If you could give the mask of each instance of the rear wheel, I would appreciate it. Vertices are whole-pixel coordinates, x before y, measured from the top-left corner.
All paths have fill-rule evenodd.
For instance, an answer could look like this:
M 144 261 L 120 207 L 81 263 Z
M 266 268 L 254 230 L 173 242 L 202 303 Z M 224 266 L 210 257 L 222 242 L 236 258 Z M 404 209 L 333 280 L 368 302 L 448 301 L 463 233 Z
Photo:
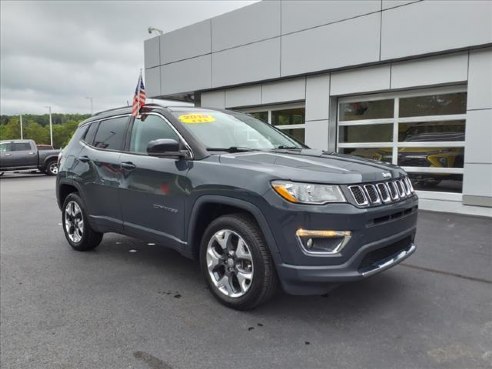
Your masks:
M 46 166 L 45 173 L 50 176 L 54 176 L 57 175 L 58 171 L 58 164 L 56 159 L 49 160 Z
M 77 193 L 72 193 L 67 196 L 64 202 L 62 210 L 62 223 L 66 239 L 73 248 L 78 251 L 85 251 L 93 249 L 98 246 L 104 234 L 94 231 L 91 227 L 88 221 L 83 202 Z
M 201 245 L 201 266 L 203 275 L 213 295 L 224 305 L 239 310 L 247 310 L 252 309 L 265 302 L 275 294 L 277 286 L 277 277 L 269 250 L 257 225 L 249 216 L 241 214 L 233 214 L 219 217 L 210 224 L 204 234 Z

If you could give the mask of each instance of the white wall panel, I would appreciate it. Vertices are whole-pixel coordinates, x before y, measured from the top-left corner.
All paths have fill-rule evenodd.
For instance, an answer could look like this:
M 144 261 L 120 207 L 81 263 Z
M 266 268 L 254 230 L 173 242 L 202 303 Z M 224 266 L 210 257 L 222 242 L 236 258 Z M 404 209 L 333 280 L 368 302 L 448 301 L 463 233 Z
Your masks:
M 325 74 L 323 75 L 306 77 L 306 113 L 305 117 L 306 121 L 313 120 L 319 120 L 323 119 L 326 120 L 329 118 L 330 82 L 330 74 Z
M 331 95 L 338 95 L 376 91 L 390 89 L 390 64 L 387 65 L 369 67 L 337 72 L 333 72 L 331 75 Z
M 417 1 L 421 1 L 419 0 L 382 0 L 382 10 L 384 10 L 392 8 L 410 4 Z
M 212 91 L 210 92 L 205 92 L 201 94 L 201 106 L 204 107 L 218 108 L 221 109 L 225 108 L 225 91 Z
M 468 83 L 468 90 L 467 109 L 477 109 L 492 108 L 492 48 L 488 48 L 483 50 L 471 51 L 470 53 Z
M 303 100 L 305 99 L 305 90 L 306 92 L 305 78 L 299 78 L 295 79 L 291 79 L 284 81 L 275 82 L 267 83 L 262 85 L 262 104 L 266 104 L 284 102 Z
M 328 120 L 321 120 L 319 121 L 307 121 L 305 128 L 305 142 L 309 147 L 317 149 L 328 150 Z
M 465 163 L 483 163 L 492 164 L 492 109 L 488 109 L 484 110 L 467 111 L 466 132 Z
M 280 1 L 263 1 L 219 16 L 212 19 L 212 45 L 213 51 L 217 51 L 257 41 L 280 36 Z
M 422 1 L 417 3 L 387 10 L 382 13 L 382 37 L 381 56 L 383 60 L 465 47 L 484 44 L 492 42 L 492 1 Z
M 330 1 L 282 1 L 282 33 L 284 34 L 339 21 L 370 13 L 379 11 L 381 7 L 381 0 L 372 0 Z
M 250 86 L 231 89 L 226 90 L 226 107 L 252 106 L 261 104 L 261 85 L 256 85 L 254 86 Z
M 144 62 L 145 68 L 151 68 L 160 65 L 160 44 L 159 37 L 154 37 L 144 41 Z
M 196 58 L 190 59 L 177 63 L 173 63 L 161 66 L 161 94 L 170 94 L 195 91 L 202 89 L 211 89 L 211 55 L 206 55 Z
M 454 82 L 467 81 L 468 57 L 467 53 L 454 54 L 456 55 L 432 57 L 408 61 L 408 62 L 393 63 L 391 73 L 391 87 L 392 89 L 409 87 L 432 85 Z
M 488 197 L 492 197 L 492 164 L 465 164 L 465 169 L 463 189 L 463 195 L 482 196 Z
M 213 87 L 224 86 L 276 78 L 280 77 L 280 39 L 277 38 L 215 53 L 212 54 L 212 83 Z
M 379 60 L 380 30 L 379 22 L 380 14 L 373 14 L 361 17 L 288 35 L 282 37 L 282 76 L 318 71 L 372 62 Z
M 167 33 L 160 37 L 161 64 L 165 64 L 181 60 L 211 53 L 211 31 L 210 20 L 206 20 L 168 33 Z
M 160 86 L 161 81 L 160 74 L 160 67 L 155 67 L 153 68 L 145 69 L 145 77 L 144 79 L 145 83 L 145 87 L 147 96 L 152 97 L 156 97 L 161 95 Z

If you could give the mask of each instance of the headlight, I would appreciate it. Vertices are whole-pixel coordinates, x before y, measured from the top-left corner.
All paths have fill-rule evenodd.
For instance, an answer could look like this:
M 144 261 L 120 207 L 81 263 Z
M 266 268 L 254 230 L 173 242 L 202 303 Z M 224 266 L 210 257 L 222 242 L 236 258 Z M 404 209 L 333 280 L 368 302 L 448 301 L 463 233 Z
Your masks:
M 346 202 L 345 198 L 338 185 L 327 185 L 281 181 L 273 181 L 272 186 L 277 193 L 282 197 L 287 200 L 294 203 L 313 204 L 321 204 L 339 202 Z

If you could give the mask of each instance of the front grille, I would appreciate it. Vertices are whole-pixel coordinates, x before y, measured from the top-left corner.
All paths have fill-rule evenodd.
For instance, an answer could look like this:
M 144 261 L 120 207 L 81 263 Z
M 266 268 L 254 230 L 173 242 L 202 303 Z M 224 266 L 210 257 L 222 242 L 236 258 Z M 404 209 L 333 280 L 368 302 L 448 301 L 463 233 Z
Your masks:
M 388 203 L 391 202 L 391 197 L 386 183 L 378 183 L 377 186 L 376 186 L 379 192 L 381 199 L 384 203 Z
M 360 186 L 350 186 L 349 188 L 355 200 L 358 205 L 368 205 L 368 202 L 364 191 L 362 187 Z
M 383 182 L 354 185 L 348 187 L 350 192 L 351 193 L 356 204 L 360 206 L 375 206 L 400 201 L 410 196 L 415 192 L 408 177 L 406 177 L 401 179 Z
M 364 188 L 365 189 L 369 199 L 372 204 L 377 204 L 381 203 L 381 201 L 375 186 L 371 184 L 372 185 L 365 185 Z

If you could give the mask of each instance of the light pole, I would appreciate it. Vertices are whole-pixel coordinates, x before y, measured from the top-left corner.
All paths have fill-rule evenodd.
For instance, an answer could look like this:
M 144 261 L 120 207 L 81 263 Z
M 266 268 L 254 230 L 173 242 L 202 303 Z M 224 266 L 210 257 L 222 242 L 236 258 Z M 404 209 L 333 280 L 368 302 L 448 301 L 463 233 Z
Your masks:
M 22 114 L 19 115 L 20 119 L 20 129 L 21 141 L 23 138 L 23 125 L 22 118 Z
M 50 136 L 50 144 L 53 148 L 53 138 L 52 123 L 52 119 L 51 106 L 45 106 L 49 111 L 49 118 Z
M 90 100 L 90 110 L 92 116 L 93 114 L 93 97 L 87 97 L 85 98 Z

